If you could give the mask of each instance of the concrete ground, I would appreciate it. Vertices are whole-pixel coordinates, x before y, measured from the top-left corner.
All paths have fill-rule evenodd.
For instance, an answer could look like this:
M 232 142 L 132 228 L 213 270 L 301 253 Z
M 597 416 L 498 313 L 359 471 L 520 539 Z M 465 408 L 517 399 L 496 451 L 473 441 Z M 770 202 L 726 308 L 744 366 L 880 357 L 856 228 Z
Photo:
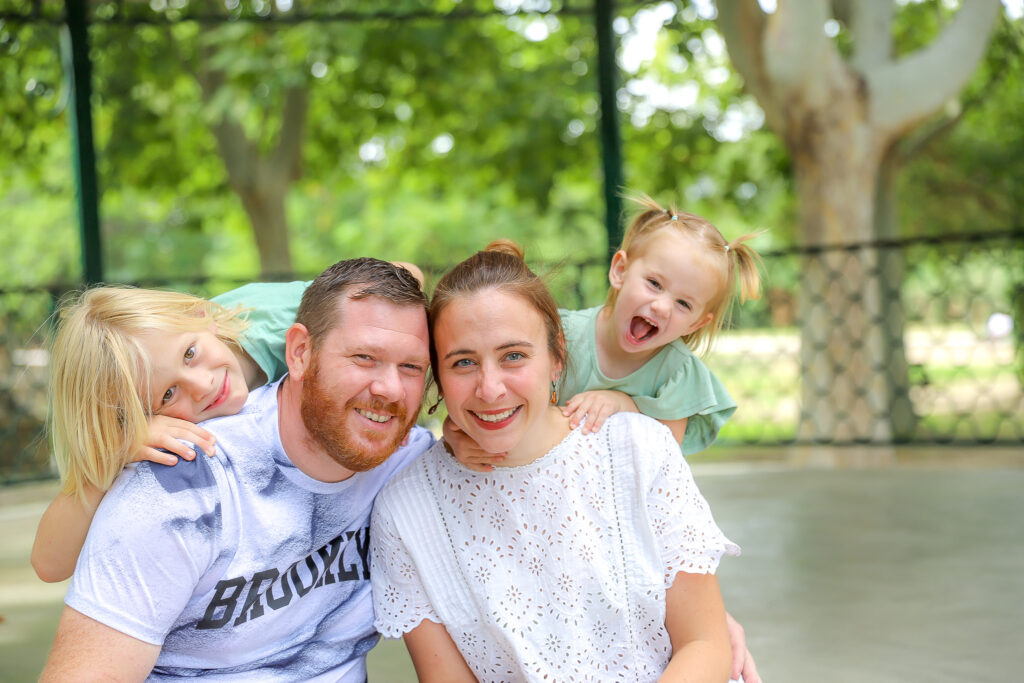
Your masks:
M 727 607 L 744 625 L 764 679 L 769 682 L 900 683 L 917 679 L 939 683 L 1017 680 L 1024 665 L 1024 449 L 804 449 L 737 451 L 724 463 L 694 463 L 694 471 L 721 527 L 744 549 L 741 558 L 724 558 L 720 576 Z M 50 483 L 6 487 L 0 494 L 0 682 L 31 681 L 39 674 L 52 640 L 66 584 L 47 585 L 36 579 L 27 561 L 35 526 L 56 485 Z M 399 640 L 380 644 L 370 656 L 370 680 L 378 683 L 414 681 L 408 658 Z

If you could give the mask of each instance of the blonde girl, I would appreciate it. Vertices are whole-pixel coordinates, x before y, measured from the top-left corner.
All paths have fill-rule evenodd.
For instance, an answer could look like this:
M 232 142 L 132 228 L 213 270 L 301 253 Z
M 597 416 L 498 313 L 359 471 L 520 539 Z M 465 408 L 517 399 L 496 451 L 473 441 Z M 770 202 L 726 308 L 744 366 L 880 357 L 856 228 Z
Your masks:
M 562 314 L 574 368 L 561 387 L 567 399 L 565 412 L 575 427 L 587 416 L 587 430 L 597 430 L 610 413 L 638 411 L 668 424 L 686 455 L 708 447 L 737 406 L 722 385 L 697 357 L 707 352 L 724 324 L 736 299 L 743 301 L 760 296 L 759 256 L 746 242 L 757 234 L 747 234 L 728 242 L 708 220 L 672 206 L 663 209 L 648 196 L 636 200 L 643 209 L 629 227 L 609 269 L 609 290 L 604 307 Z

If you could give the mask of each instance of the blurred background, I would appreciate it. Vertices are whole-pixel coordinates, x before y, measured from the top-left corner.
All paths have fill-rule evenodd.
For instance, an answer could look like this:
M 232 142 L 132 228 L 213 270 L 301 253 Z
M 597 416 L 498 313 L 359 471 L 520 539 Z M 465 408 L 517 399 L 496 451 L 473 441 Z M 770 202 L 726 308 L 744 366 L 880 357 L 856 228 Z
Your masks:
M 786 560 L 777 545 L 788 527 L 832 521 L 817 531 L 830 539 L 862 537 L 865 553 L 938 541 L 954 559 L 960 538 L 979 538 L 978 526 L 944 526 L 955 499 L 980 511 L 977 525 L 1002 523 L 1015 500 L 988 497 L 993 482 L 1018 482 L 1024 433 L 1024 122 L 1024 22 L 1020 0 L 877 0 L 858 2 L 523 0 L 0 0 L 0 501 L 11 528 L 0 565 L 12 582 L 0 594 L 0 679 L 30 680 L 45 659 L 64 589 L 35 581 L 27 564 L 27 543 L 56 476 L 45 435 L 48 339 L 55 303 L 67 292 L 100 282 L 157 286 L 211 296 L 251 280 L 310 278 L 338 259 L 366 255 L 418 263 L 433 283 L 444 270 L 499 236 L 518 241 L 567 307 L 595 306 L 604 299 L 608 258 L 633 210 L 623 195 L 640 192 L 710 218 L 728 239 L 763 229 L 753 244 L 764 256 L 765 297 L 741 307 L 706 359 L 741 406 L 713 447 L 695 458 L 720 473 L 742 462 L 745 474 L 723 476 L 743 493 L 711 499 L 718 514 L 742 522 L 748 556 Z M 912 645 L 885 654 L 900 666 L 858 669 L 846 658 L 802 668 L 812 647 L 786 651 L 757 585 L 765 566 L 740 558 L 745 596 L 733 609 L 764 653 L 770 680 L 895 680 L 950 648 L 923 627 L 939 618 L 885 622 L 936 647 L 901 661 Z M 994 680 L 1024 663 L 1009 645 L 961 670 L 917 671 L 931 680 Z M 988 565 L 950 561 L 956 572 L 939 581 L 929 599 L 979 584 Z M 981 652 L 1022 625 L 1010 616 L 990 633 L 967 625 L 961 612 L 945 614 Z M 879 486 L 906 502 L 868 534 Z M 758 510 L 811 495 L 761 528 Z M 820 626 L 786 618 L 794 638 L 824 634 Z M 822 619 L 843 620 L 854 602 L 820 607 Z M 762 481 L 763 508 L 736 507 Z M 1003 596 L 1024 604 L 1020 582 L 1000 585 Z M 888 539 L 882 531 L 903 525 L 921 537 Z M 938 479 L 910 477 L 904 490 L 897 473 L 923 469 Z M 783 561 L 779 575 L 793 582 L 801 575 Z M 834 485 L 851 489 L 815 498 Z M 889 679 L 868 672 L 907 671 Z M 820 546 L 803 533 L 804 551 Z M 819 578 L 836 568 L 816 565 Z

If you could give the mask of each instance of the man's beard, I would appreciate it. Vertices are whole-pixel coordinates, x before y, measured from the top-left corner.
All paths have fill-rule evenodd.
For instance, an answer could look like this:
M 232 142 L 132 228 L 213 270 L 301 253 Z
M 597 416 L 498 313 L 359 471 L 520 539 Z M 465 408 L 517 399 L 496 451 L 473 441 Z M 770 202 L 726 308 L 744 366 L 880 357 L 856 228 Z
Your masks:
M 407 435 L 415 418 L 409 418 L 404 405 L 400 403 L 388 403 L 375 399 L 368 402 L 351 399 L 341 406 L 321 380 L 315 352 L 309 368 L 303 380 L 300 411 L 305 428 L 315 442 L 328 456 L 347 469 L 357 472 L 367 471 L 379 465 L 396 451 Z M 372 431 L 363 432 L 361 440 L 354 439 L 351 428 L 347 424 L 348 416 L 357 407 L 364 411 L 390 415 L 402 427 L 396 432 L 385 433 Z

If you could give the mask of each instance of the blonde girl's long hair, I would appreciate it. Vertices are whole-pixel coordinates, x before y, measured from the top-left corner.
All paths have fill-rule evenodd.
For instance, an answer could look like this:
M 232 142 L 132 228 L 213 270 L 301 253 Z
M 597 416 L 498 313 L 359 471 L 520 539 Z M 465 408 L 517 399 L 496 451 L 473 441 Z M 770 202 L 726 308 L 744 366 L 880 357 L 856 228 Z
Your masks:
M 51 408 L 50 428 L 54 452 L 66 494 L 82 497 L 87 483 L 105 492 L 143 444 L 148 432 L 149 407 L 140 397 L 149 394 L 149 360 L 138 340 L 139 335 L 149 333 L 175 334 L 208 329 L 212 321 L 216 326 L 216 335 L 237 353 L 238 341 L 246 325 L 242 309 L 228 310 L 207 300 L 182 293 L 102 285 L 64 297 L 56 313 L 58 326 L 51 348 L 50 386 Z
M 683 211 L 670 204 L 666 209 L 646 195 L 627 197 L 640 206 L 641 210 L 626 231 L 620 248 L 630 260 L 642 253 L 645 246 L 653 235 L 663 229 L 674 229 L 689 237 L 697 244 L 704 247 L 719 280 L 716 295 L 707 303 L 707 311 L 713 314 L 710 323 L 681 338 L 693 352 L 702 355 L 710 349 L 713 339 L 730 318 L 732 308 L 737 298 L 742 302 L 759 298 L 761 289 L 760 256 L 747 242 L 762 233 L 760 232 L 746 234 L 728 242 L 716 227 L 703 217 Z M 619 290 L 610 287 L 604 306 L 614 307 Z

